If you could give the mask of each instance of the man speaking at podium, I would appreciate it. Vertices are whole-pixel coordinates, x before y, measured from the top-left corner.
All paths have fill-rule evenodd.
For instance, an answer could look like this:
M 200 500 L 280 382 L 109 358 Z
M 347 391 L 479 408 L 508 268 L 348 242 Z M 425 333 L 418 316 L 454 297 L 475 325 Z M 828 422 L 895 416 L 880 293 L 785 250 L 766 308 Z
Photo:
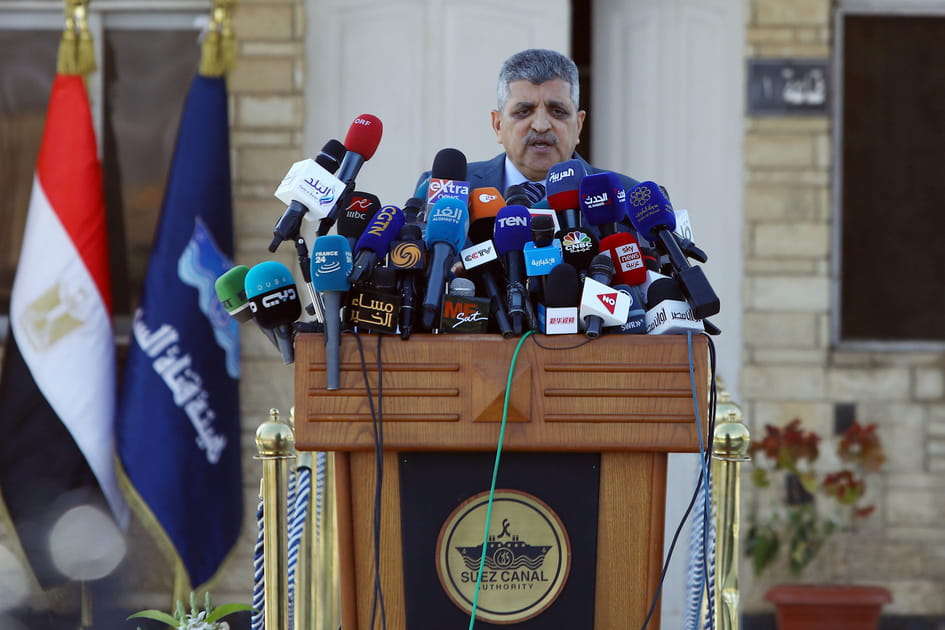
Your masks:
M 556 164 L 574 158 L 584 163 L 587 174 L 599 172 L 575 152 L 586 115 L 585 111 L 579 109 L 579 71 L 571 59 L 553 50 L 529 49 L 514 54 L 503 63 L 497 82 L 497 109 L 492 111 L 492 127 L 505 152 L 490 160 L 468 163 L 467 178 L 470 188 L 493 187 L 500 191 L 528 182 L 525 188 L 533 203 L 543 198 L 545 179 L 550 168 Z M 632 188 L 638 181 L 618 173 L 626 189 Z M 431 175 L 428 171 L 421 176 L 417 187 Z

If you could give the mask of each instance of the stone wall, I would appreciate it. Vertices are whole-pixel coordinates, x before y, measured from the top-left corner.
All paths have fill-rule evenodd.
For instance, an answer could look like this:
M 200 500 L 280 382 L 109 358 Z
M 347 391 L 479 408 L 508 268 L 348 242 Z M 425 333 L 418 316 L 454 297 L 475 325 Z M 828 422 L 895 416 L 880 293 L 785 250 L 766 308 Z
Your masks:
M 832 434 L 835 404 L 854 404 L 858 421 L 878 424 L 889 457 L 882 476 L 871 490 L 879 509 L 853 538 L 835 543 L 809 569 L 804 581 L 844 580 L 883 585 L 892 590 L 895 601 L 885 611 L 891 614 L 945 614 L 945 493 L 940 477 L 945 464 L 945 392 L 942 353 L 842 351 L 832 346 L 830 331 L 832 276 L 830 255 L 838 240 L 833 232 L 832 171 L 832 120 L 828 117 L 747 118 L 744 142 L 745 175 L 744 358 L 741 386 L 743 410 L 754 437 L 760 436 L 766 423 L 782 424 L 797 416 L 822 434 Z M 748 58 L 829 58 L 833 54 L 832 3 L 826 0 L 750 0 L 746 40 Z M 768 610 L 761 598 L 766 587 L 787 577 L 782 571 L 756 580 L 747 561 L 742 564 L 743 610 Z M 754 503 L 746 468 L 744 518 Z

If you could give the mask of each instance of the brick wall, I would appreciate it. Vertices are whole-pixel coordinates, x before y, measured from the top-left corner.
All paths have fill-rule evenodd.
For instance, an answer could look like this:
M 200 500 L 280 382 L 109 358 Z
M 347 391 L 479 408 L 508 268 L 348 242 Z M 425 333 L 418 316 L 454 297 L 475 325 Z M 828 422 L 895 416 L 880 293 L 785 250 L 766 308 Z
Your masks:
M 851 581 L 884 585 L 893 591 L 895 602 L 885 612 L 895 614 L 944 614 L 945 604 L 945 492 L 940 476 L 945 466 L 945 405 L 941 353 L 871 352 L 840 351 L 830 346 L 831 251 L 837 241 L 832 229 L 832 120 L 827 117 L 747 118 L 744 142 L 745 178 L 744 214 L 745 218 L 744 360 L 741 387 L 745 417 L 755 437 L 761 435 L 765 423 L 781 424 L 797 416 L 821 433 L 831 434 L 835 403 L 855 403 L 859 421 L 879 423 L 888 458 L 884 473 L 872 491 L 879 509 L 855 536 L 827 551 L 804 576 L 805 581 Z M 832 54 L 832 3 L 826 0 L 750 0 L 746 38 L 748 58 L 829 58 Z M 746 561 L 742 566 L 743 611 L 768 609 L 761 596 L 768 585 L 785 580 L 784 572 L 756 579 Z M 744 517 L 756 500 L 746 477 Z

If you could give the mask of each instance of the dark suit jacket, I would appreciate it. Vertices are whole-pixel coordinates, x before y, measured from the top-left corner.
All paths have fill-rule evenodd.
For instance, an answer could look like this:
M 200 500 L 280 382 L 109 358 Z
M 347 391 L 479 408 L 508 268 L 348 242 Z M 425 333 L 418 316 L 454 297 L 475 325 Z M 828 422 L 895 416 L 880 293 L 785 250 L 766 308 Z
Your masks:
M 505 152 L 489 160 L 467 163 L 467 179 L 471 189 L 486 187 L 494 187 L 504 195 Z M 588 174 L 598 173 L 606 170 L 593 167 L 575 152 L 572 157 L 581 161 Z M 616 173 L 621 180 L 626 190 L 638 185 L 639 181 L 620 173 Z M 420 176 L 415 189 L 419 188 L 431 174 L 429 170 Z

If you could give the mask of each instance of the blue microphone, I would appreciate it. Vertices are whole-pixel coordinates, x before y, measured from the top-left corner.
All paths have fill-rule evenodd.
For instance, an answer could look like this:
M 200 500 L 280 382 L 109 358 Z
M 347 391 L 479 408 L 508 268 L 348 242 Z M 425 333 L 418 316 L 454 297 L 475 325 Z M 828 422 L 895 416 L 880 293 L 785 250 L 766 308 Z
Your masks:
M 566 230 L 581 226 L 579 198 L 579 190 L 581 181 L 586 174 L 585 166 L 580 160 L 571 159 L 556 164 L 549 169 L 546 179 L 546 197 L 550 207 L 554 209 L 558 217 L 560 229 Z
M 378 260 L 382 259 L 387 255 L 392 241 L 395 240 L 401 228 L 405 223 L 405 215 L 401 209 L 393 205 L 387 205 L 380 208 L 375 214 L 357 241 L 354 250 L 356 252 L 352 269 L 348 277 L 349 282 L 353 284 L 369 281 Z
M 353 265 L 353 258 L 347 238 L 340 235 L 324 235 L 315 240 L 311 258 L 311 273 L 313 285 L 322 297 L 325 309 L 326 378 L 328 391 L 339 389 L 340 373 L 340 343 L 342 294 L 350 288 L 348 278 Z
M 293 277 L 289 269 L 282 263 L 275 261 L 265 261 L 254 266 L 248 271 L 244 280 L 244 286 L 247 299 L 256 322 L 263 328 L 273 330 L 285 365 L 294 363 L 294 330 L 292 325 L 301 314 L 301 304 Z
M 580 208 L 588 224 L 597 226 L 602 237 L 616 233 L 616 224 L 625 217 L 627 210 L 626 193 L 618 176 L 611 172 L 601 172 L 585 176 L 580 182 L 579 197 Z
M 469 215 L 466 203 L 459 199 L 446 197 L 439 199 L 430 211 L 427 221 L 427 226 L 424 238 L 430 254 L 426 288 L 422 304 L 421 323 L 426 330 L 433 330 L 441 312 L 441 304 L 451 262 L 465 242 L 469 225 Z
M 533 238 L 530 228 L 531 216 L 527 208 L 521 205 L 511 205 L 503 208 L 496 214 L 494 233 L 494 240 L 497 252 L 503 259 L 506 271 L 507 287 L 507 311 L 512 323 L 512 329 L 515 336 L 522 335 L 527 325 L 530 329 L 533 319 L 530 313 L 530 303 L 527 298 L 524 247 Z
M 676 225 L 676 218 L 671 205 L 662 188 L 652 181 L 645 181 L 632 188 L 627 194 L 629 206 L 628 214 L 635 229 L 652 243 L 659 243 L 668 255 L 684 295 L 696 319 L 702 319 L 720 312 L 720 301 L 700 267 L 691 266 L 672 232 Z

